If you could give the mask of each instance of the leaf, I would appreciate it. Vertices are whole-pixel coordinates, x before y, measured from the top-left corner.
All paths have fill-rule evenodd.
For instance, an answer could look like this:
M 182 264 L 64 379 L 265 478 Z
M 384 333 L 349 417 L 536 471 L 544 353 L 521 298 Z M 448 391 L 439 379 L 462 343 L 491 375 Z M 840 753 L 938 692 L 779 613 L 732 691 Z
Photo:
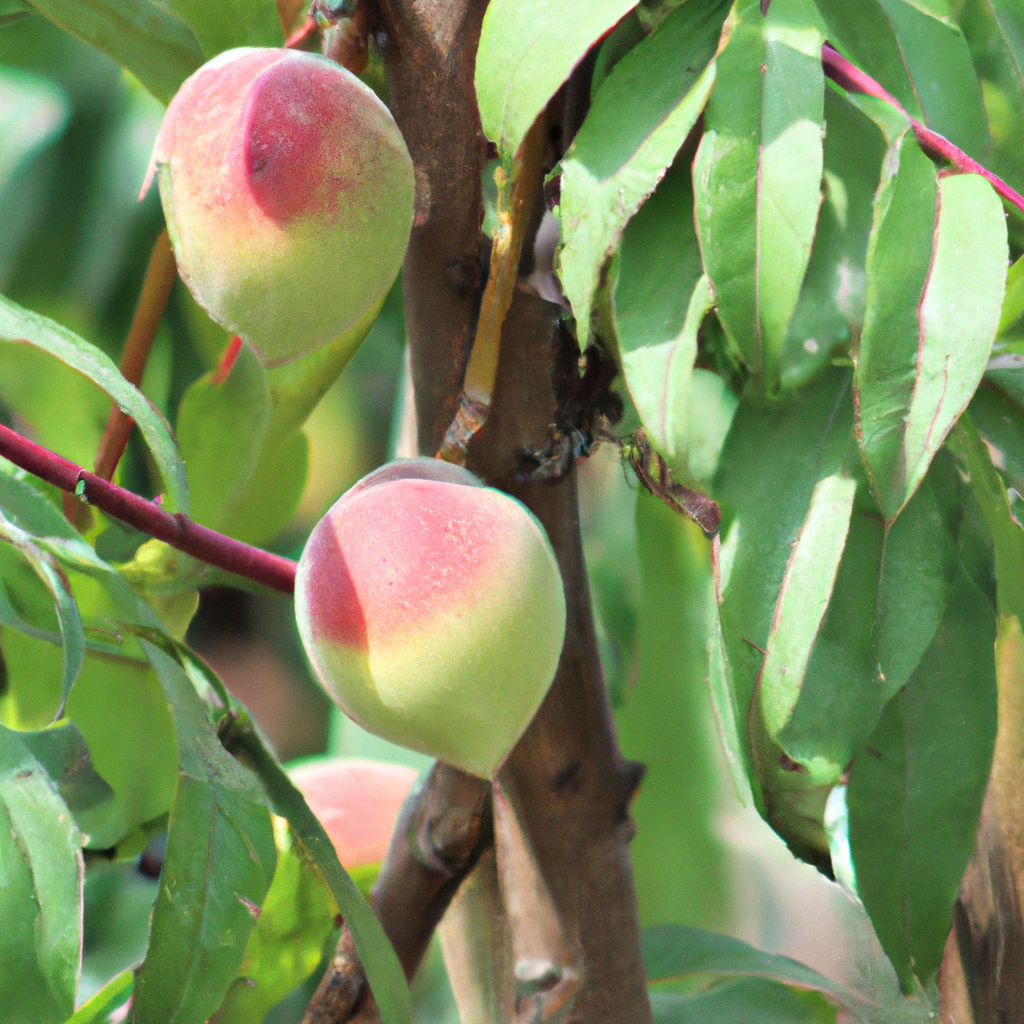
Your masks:
M 843 92 L 831 87 L 825 90 L 824 196 L 806 276 L 779 357 L 780 384 L 784 388 L 798 387 L 816 374 L 841 344 L 844 352 L 852 336 L 859 336 L 864 316 L 865 286 L 865 259 L 872 218 L 872 207 L 885 150 L 885 140 L 875 124 L 858 109 Z
M 863 1008 L 863 1000 L 853 992 L 831 981 L 812 969 L 788 957 L 766 953 L 730 936 L 700 929 L 669 925 L 644 929 L 642 936 L 643 959 L 649 983 L 660 982 L 704 975 L 769 979 L 786 985 L 823 993 L 839 1005 L 855 1011 Z
M 684 142 L 704 106 L 714 82 L 713 59 L 728 5 L 727 0 L 714 0 L 709 4 L 683 4 L 659 28 L 621 59 L 597 93 L 576 138 L 562 162 L 562 178 L 559 214 L 563 239 L 559 262 L 562 283 L 578 324 L 587 326 L 602 266 L 615 247 L 627 222 L 650 194 Z
M 164 505 L 168 511 L 188 513 L 188 491 L 186 474 L 168 425 L 138 390 L 126 381 L 110 358 L 99 349 L 54 321 L 25 309 L 0 295 L 0 341 L 25 343 L 44 351 L 85 376 L 110 397 L 124 412 L 135 420 L 147 443 L 159 470 L 165 490 Z
M 0 726 L 0 919 L 5 923 L 0 932 L 0 998 L 3 1002 L 5 1020 L 11 1024 L 60 1024 L 73 1010 L 81 958 L 83 866 L 78 829 L 44 770 L 26 749 L 15 732 Z
M 922 118 L 932 128 L 976 158 L 982 158 L 988 142 L 987 121 L 967 42 L 953 18 L 914 0 L 865 0 L 853 6 L 841 0 L 817 0 L 818 7 L 828 26 L 829 37 L 852 61 L 882 84 L 912 116 Z
M 256 916 L 270 886 L 277 858 L 270 819 L 255 777 L 228 754 L 219 743 L 200 698 L 179 663 L 144 639 L 142 645 L 159 677 L 172 711 L 178 740 L 179 778 L 169 823 L 167 849 L 151 923 L 149 949 L 137 976 L 133 1008 L 134 1024 L 201 1024 L 217 1009 L 238 972 Z
M 67 1020 L 65 1024 L 105 1024 L 110 1014 L 124 1005 L 132 994 L 135 980 L 134 970 L 129 968 L 115 976 L 89 999 Z
M 950 175 L 939 180 L 936 193 L 934 168 L 907 133 L 891 146 L 876 205 L 867 261 L 867 307 L 855 375 L 860 445 L 874 491 L 886 521 L 893 520 L 910 498 L 953 423 L 966 406 L 984 373 L 1002 302 L 1006 268 L 1006 225 L 1001 203 L 989 185 L 978 175 Z
M 509 162 L 538 115 L 590 48 L 635 6 L 635 0 L 578 0 L 556 8 L 539 0 L 495 0 L 486 7 L 476 59 L 475 88 L 484 134 L 497 143 L 503 158 Z
M 651 1003 L 654 1024 L 743 1024 L 755 1020 L 760 1024 L 835 1024 L 837 1009 L 816 993 L 796 993 L 784 985 L 758 978 L 746 978 L 719 985 L 707 991 L 689 995 L 651 991 Z
M 295 836 L 302 844 L 321 872 L 352 936 L 375 998 L 383 1024 L 411 1024 L 413 1017 L 410 995 L 399 961 L 375 914 L 339 861 L 333 845 L 299 791 L 269 752 L 243 715 L 236 724 L 236 741 L 249 756 L 266 790 L 275 814 L 287 819 Z
M 997 329 L 997 335 L 1001 335 L 1014 325 L 1024 311 L 1024 255 L 1013 263 L 1007 273 L 1006 289 Z
M 194 34 L 185 21 L 156 0 L 26 0 L 34 9 L 67 31 L 107 54 L 133 74 L 160 102 L 168 103 L 182 82 L 204 62 L 203 52 Z
M 250 937 L 240 972 L 221 1007 L 211 1019 L 211 1024 L 247 1024 L 264 1019 L 269 1011 L 294 988 L 310 976 L 322 959 L 325 943 L 333 930 L 337 908 L 319 871 L 309 863 L 308 855 L 291 837 L 283 820 L 276 819 L 279 852 L 277 868 L 257 923 Z
M 995 622 L 992 607 L 964 571 L 959 572 L 940 631 L 904 688 L 887 706 L 877 727 L 854 762 L 848 783 L 849 835 L 859 894 L 906 992 L 927 983 L 939 965 L 950 929 L 953 903 L 971 852 L 989 774 L 996 731 Z
M 642 761 L 648 767 L 643 785 L 631 809 L 638 831 L 631 845 L 641 922 L 648 925 L 669 922 L 711 926 L 727 921 L 731 905 L 725 849 L 715 830 L 720 806 L 715 767 L 717 754 L 709 728 L 704 641 L 710 622 L 710 577 L 707 544 L 698 527 L 642 491 L 636 498 L 637 540 L 642 589 L 639 617 L 638 656 L 628 700 L 616 712 L 617 733 L 624 757 Z
M 192 519 L 213 529 L 222 529 L 236 511 L 243 492 L 252 477 L 261 453 L 272 411 L 271 394 L 262 365 L 249 345 L 244 345 L 224 382 L 216 382 L 213 372 L 205 374 L 189 386 L 179 405 L 176 430 L 180 454 L 188 470 Z
M 53 598 L 64 654 L 60 698 L 54 718 L 62 716 L 72 688 L 81 670 L 85 653 L 85 640 L 78 608 L 67 577 L 52 555 L 40 549 L 31 536 L 22 530 L 0 513 L 0 539 L 14 546 L 46 586 Z M 6 625 L 19 625 L 10 621 L 0 611 L 0 620 Z
M 742 0 L 737 6 L 729 40 L 717 59 L 716 83 L 705 116 L 705 131 L 694 165 L 695 211 L 704 265 L 717 297 L 719 318 L 735 351 L 770 391 L 778 384 L 778 361 L 809 261 L 821 199 L 824 78 L 820 58 L 824 29 L 810 0 L 774 0 L 763 17 L 758 0 Z
M 0 191 L 43 150 L 62 134 L 67 122 L 71 108 L 66 95 L 51 79 L 17 70 L 5 68 L 0 71 Z
M 280 47 L 283 42 L 281 23 L 274 0 L 226 0 L 213 4 L 200 0 L 169 0 L 167 6 L 184 20 L 194 33 L 207 59 L 231 48 L 245 46 Z

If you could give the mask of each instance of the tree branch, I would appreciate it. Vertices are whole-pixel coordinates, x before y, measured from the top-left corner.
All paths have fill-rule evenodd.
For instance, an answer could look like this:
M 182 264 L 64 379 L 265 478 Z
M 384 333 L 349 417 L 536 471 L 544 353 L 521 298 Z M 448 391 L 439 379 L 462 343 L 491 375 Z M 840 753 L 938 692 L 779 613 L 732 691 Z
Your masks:
M 1024 214 L 1024 197 L 999 177 L 984 167 L 944 137 L 909 115 L 895 98 L 876 81 L 845 58 L 829 44 L 825 42 L 822 52 L 822 60 L 826 76 L 845 90 L 871 96 L 888 104 L 907 117 L 917 140 L 924 151 L 934 158 L 947 161 L 962 173 L 978 173 L 989 182 L 1002 199 Z
M 29 440 L 6 426 L 0 425 L 0 455 L 23 469 L 69 493 L 75 494 L 109 515 L 204 562 L 271 588 L 290 594 L 294 589 L 296 562 L 248 545 L 195 523 L 182 514 L 169 514 L 156 504 L 112 483 Z

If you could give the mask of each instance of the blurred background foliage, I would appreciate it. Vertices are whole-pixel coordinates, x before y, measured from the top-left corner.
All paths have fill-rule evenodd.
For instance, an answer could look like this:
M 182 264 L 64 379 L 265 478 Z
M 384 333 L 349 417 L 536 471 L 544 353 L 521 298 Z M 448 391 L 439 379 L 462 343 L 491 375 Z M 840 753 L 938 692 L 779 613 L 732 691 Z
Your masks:
M 831 975 L 890 976 L 864 914 L 809 866 L 796 862 L 750 807 L 742 808 L 723 769 L 706 681 L 708 621 L 713 612 L 707 543 L 695 527 L 634 488 L 613 452 L 601 451 L 581 467 L 583 525 L 601 646 L 624 755 L 647 764 L 647 775 L 634 807 L 638 833 L 632 846 L 643 925 L 672 923 L 718 929 L 775 952 L 785 952 Z M 156 189 L 139 198 L 162 106 L 111 60 L 32 12 L 0 24 L 0 291 L 21 305 L 56 319 L 118 358 L 162 217 Z M 257 717 L 284 761 L 326 752 L 398 761 L 422 770 L 427 760 L 365 734 L 333 709 L 310 678 L 287 599 L 219 586 L 204 589 L 186 638 Z M 317 519 L 350 484 L 394 454 L 402 389 L 404 330 L 400 279 L 354 360 L 307 421 L 309 472 L 295 516 L 266 546 L 294 558 Z M 0 350 L 0 419 L 80 464 L 91 465 L 106 422 L 110 402 L 85 379 L 28 346 L 1 345 Z M 82 999 L 143 955 L 162 841 L 142 831 L 119 862 L 90 861 L 86 884 L 85 954 Z M 179 280 L 158 334 L 141 389 L 172 424 L 188 386 L 217 364 L 228 337 L 199 310 Z M 37 707 L 0 700 L 0 716 L 19 728 L 45 724 L 53 690 L 43 680 L 60 679 L 59 651 L 6 629 L 2 639 L 10 673 L 30 673 L 40 681 Z M 170 760 L 164 776 L 172 786 L 174 763 L 168 723 L 154 709 L 148 750 L 122 750 L 103 773 L 115 787 L 121 769 L 127 819 L 138 828 L 167 812 L 169 793 L 148 791 L 134 806 L 128 766 Z M 118 676 L 91 661 L 75 692 L 83 717 L 103 714 L 153 682 L 148 668 Z M 434 948 L 417 989 L 417 1011 L 423 1024 L 456 1020 L 439 953 Z M 122 484 L 152 497 L 157 476 L 136 434 L 119 469 Z M 144 538 L 111 522 L 96 542 L 99 553 L 115 562 L 129 559 Z M 310 992 L 308 983 L 270 1012 L 268 1024 L 297 1021 Z

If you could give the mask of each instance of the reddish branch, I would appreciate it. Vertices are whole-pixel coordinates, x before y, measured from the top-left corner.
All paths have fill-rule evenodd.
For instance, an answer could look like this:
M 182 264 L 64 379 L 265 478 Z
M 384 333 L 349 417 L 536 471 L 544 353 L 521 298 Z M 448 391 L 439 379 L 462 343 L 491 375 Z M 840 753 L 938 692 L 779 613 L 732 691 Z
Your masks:
M 932 157 L 947 161 L 962 173 L 976 173 L 985 178 L 1005 201 L 1024 213 L 1024 197 L 999 177 L 984 167 L 944 137 L 906 113 L 901 104 L 876 81 L 845 58 L 829 44 L 825 42 L 822 53 L 822 59 L 826 76 L 845 90 L 870 96 L 883 101 L 897 110 L 907 118 L 922 149 Z
M 296 565 L 293 561 L 248 545 L 193 522 L 185 515 L 167 513 L 156 504 L 114 484 L 29 440 L 6 426 L 0 425 L 0 455 L 23 469 L 69 493 L 73 493 L 113 517 L 206 563 L 285 593 L 293 593 Z

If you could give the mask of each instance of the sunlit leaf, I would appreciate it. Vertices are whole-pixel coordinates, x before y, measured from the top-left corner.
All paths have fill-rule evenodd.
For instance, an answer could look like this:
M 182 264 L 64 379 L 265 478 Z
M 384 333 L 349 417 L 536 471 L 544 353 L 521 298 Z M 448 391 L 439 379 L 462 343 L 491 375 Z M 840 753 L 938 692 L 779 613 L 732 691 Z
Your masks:
M 134 984 L 134 970 L 127 969 L 114 977 L 81 1006 L 66 1022 L 66 1024 L 106 1024 L 110 1014 L 124 1005 L 132 993 Z
M 737 7 L 729 41 L 717 58 L 716 82 L 705 116 L 706 129 L 693 167 L 697 225 L 705 268 L 716 293 L 719 318 L 736 352 L 770 391 L 777 385 L 780 354 L 808 264 L 820 206 L 823 163 L 822 133 L 824 84 L 820 53 L 825 31 L 810 0 L 774 0 L 763 16 L 759 0 L 743 0 Z
M 561 281 L 578 323 L 587 324 L 601 268 L 617 242 L 625 226 L 669 166 L 703 108 L 714 82 L 713 58 L 729 3 L 716 0 L 710 4 L 684 4 L 665 20 L 658 30 L 623 57 L 596 95 L 584 123 L 563 160 L 560 211 L 563 246 L 559 258 Z

